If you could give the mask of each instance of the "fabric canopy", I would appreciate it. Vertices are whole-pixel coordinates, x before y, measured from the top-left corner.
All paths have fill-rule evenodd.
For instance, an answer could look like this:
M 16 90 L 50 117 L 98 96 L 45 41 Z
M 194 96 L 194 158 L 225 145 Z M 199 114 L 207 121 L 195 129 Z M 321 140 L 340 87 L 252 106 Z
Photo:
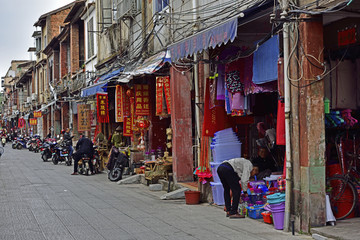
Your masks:
M 210 48 L 214 48 L 217 46 L 222 46 L 220 45 L 225 44 L 230 40 L 232 43 L 237 35 L 238 17 L 233 18 L 233 19 L 221 24 L 205 30 L 195 34 L 190 37 L 175 44 L 170 46 L 169 48 L 171 56 L 171 60 L 174 61 L 185 57 L 190 56 L 197 52 L 201 52 L 206 49 Z
M 148 58 L 141 62 L 136 63 L 134 66 L 126 68 L 125 69 L 123 73 L 121 73 L 122 76 L 117 80 L 118 82 L 127 83 L 135 76 L 138 76 L 146 74 L 150 74 L 154 73 L 160 69 L 165 63 L 170 61 L 169 54 L 167 51 L 162 51 Z
M 97 93 L 105 92 L 104 87 L 106 87 L 109 81 L 109 80 L 107 81 L 103 81 L 88 87 L 82 89 L 81 93 L 81 97 L 85 97 L 95 95 Z
M 103 75 L 96 81 L 102 81 L 109 80 L 120 75 L 120 74 L 124 69 L 124 67 L 122 67 L 120 68 L 115 70 L 109 73 Z

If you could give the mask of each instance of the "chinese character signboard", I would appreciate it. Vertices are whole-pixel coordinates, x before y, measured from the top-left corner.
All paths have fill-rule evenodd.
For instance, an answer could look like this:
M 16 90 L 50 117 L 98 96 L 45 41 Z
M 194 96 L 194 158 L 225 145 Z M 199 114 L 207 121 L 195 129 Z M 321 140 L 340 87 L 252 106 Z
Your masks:
M 86 104 L 79 104 L 77 105 L 78 109 L 78 131 L 80 132 L 89 131 L 91 130 L 91 126 L 90 109 L 90 105 Z
M 130 116 L 130 98 L 126 93 L 126 87 L 118 85 L 116 87 L 116 109 L 115 107 L 116 114 L 115 118 L 116 122 L 122 122 L 124 121 L 124 117 Z
M 165 98 L 166 102 L 167 114 L 171 114 L 171 108 L 170 103 L 171 105 L 170 85 L 170 80 L 169 76 L 165 76 L 167 77 L 157 77 L 156 80 L 156 115 L 161 115 L 163 114 L 164 96 L 164 91 L 165 93 Z
M 108 94 L 106 93 L 98 93 L 96 94 L 97 104 L 97 110 L 98 122 L 101 123 L 107 123 L 109 122 L 109 118 L 108 101 Z
M 29 120 L 29 124 L 35 126 L 33 125 L 37 125 L 37 118 L 30 118 Z
M 130 117 L 124 117 L 124 123 L 123 132 L 123 136 L 132 136 L 133 132 L 132 127 L 132 118 Z
M 160 115 L 162 114 L 163 106 L 163 77 L 156 77 L 156 115 Z
M 338 46 L 344 46 L 356 43 L 357 39 L 356 38 L 356 29 L 354 26 L 353 28 L 349 28 L 338 32 Z
M 137 85 L 135 85 L 135 115 L 140 116 L 145 116 L 150 115 L 149 93 L 149 85 L 139 84 Z
M 32 114 L 34 114 L 34 118 L 38 118 L 42 117 L 42 112 L 40 111 L 36 111 Z
M 171 114 L 171 102 L 170 85 L 170 77 L 168 76 L 164 77 L 163 76 L 163 80 L 165 95 L 167 108 L 168 114 Z

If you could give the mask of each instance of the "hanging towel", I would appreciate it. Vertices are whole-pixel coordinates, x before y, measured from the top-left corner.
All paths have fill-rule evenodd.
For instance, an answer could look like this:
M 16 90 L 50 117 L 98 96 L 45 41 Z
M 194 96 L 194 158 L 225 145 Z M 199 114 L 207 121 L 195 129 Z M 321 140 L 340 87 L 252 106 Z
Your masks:
M 276 138 L 276 144 L 279 145 L 285 145 L 285 112 L 284 103 L 280 100 L 278 100 L 278 106 L 277 117 Z
M 259 47 L 257 51 L 254 53 L 253 62 L 253 83 L 257 84 L 261 84 L 272 81 L 276 80 L 278 76 L 278 67 L 277 65 L 279 53 L 279 39 L 278 35 L 275 35 Z
M 238 92 L 238 93 L 233 94 L 232 97 L 232 101 L 231 110 L 244 110 L 245 108 L 245 98 L 242 94 Z
M 220 64 L 218 66 L 218 70 L 217 87 L 217 100 L 225 100 L 225 65 L 221 64 Z
M 225 91 L 225 106 L 226 112 L 227 114 L 231 114 L 231 107 L 229 93 L 226 88 Z

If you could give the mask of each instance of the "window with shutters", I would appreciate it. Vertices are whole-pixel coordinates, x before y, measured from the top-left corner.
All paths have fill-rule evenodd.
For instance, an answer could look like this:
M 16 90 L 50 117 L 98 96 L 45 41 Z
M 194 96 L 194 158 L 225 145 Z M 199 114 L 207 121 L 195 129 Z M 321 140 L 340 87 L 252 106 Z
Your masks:
M 87 38 L 88 42 L 87 43 L 88 47 L 87 52 L 87 59 L 90 59 L 93 55 L 94 57 L 94 20 L 95 19 L 91 18 L 90 19 L 87 23 Z

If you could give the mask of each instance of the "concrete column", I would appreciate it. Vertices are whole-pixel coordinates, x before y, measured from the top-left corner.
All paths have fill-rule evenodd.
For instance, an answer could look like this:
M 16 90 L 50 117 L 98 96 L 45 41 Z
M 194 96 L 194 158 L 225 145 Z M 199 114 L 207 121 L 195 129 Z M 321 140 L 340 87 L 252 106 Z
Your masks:
M 292 87 L 291 91 L 292 99 L 299 101 L 292 105 L 292 130 L 293 142 L 294 178 L 294 200 L 296 221 L 296 225 L 302 232 L 309 232 L 311 227 L 322 226 L 326 223 L 325 200 L 325 134 L 324 111 L 324 80 L 316 81 L 317 79 L 321 79 L 322 67 L 313 57 L 315 57 L 319 62 L 323 62 L 323 26 L 321 17 L 312 17 L 311 21 L 301 22 L 299 26 L 299 46 L 301 45 L 304 51 L 299 48 L 299 59 L 306 55 L 304 62 L 303 67 L 298 70 L 300 76 L 302 70 L 303 76 L 302 80 L 298 83 L 298 87 Z M 306 87 L 301 87 L 310 83 L 314 83 Z
M 193 164 L 192 131 L 192 114 L 191 91 L 191 77 L 188 71 L 183 73 L 177 71 L 171 66 L 170 71 L 171 102 L 171 124 L 173 132 L 172 148 L 173 166 L 173 170 L 176 181 L 180 182 L 193 181 Z

